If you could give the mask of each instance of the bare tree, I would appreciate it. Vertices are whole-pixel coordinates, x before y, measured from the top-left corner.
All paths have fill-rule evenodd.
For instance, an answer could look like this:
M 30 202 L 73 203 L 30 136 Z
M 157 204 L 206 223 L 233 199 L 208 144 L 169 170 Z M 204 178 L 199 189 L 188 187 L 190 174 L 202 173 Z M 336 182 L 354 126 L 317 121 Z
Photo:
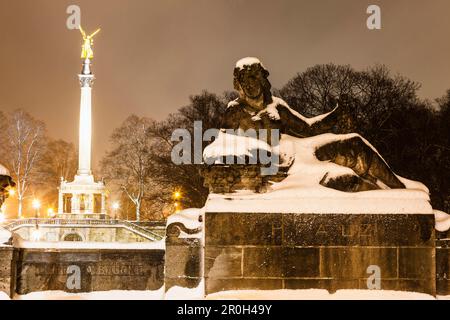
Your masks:
M 28 193 L 30 185 L 33 181 L 39 180 L 38 176 L 39 172 L 36 170 L 37 164 L 45 149 L 46 137 L 45 127 L 44 123 L 35 119 L 23 110 L 16 110 L 8 116 L 8 120 L 6 128 L 5 157 L 7 165 L 10 169 L 14 180 L 16 184 L 18 204 L 18 216 L 22 218 L 23 212 L 23 202 Z
M 115 129 L 111 137 L 111 141 L 113 145 L 113 150 L 109 151 L 101 163 L 102 171 L 106 180 L 107 184 L 118 191 L 125 193 L 135 206 L 136 220 L 139 221 L 141 217 L 141 213 L 142 203 L 146 194 L 148 191 L 150 172 L 152 168 L 152 162 L 150 154 L 152 147 L 152 139 L 149 139 L 147 132 L 149 127 L 153 125 L 153 121 L 145 117 L 141 118 L 133 114 L 125 120 L 119 128 Z
M 46 147 L 45 152 L 38 163 L 38 170 L 44 178 L 40 184 L 39 181 L 35 182 L 35 186 L 41 190 L 47 203 L 56 207 L 57 199 L 57 193 L 56 191 L 60 183 L 61 178 L 68 180 L 73 178 L 76 174 L 78 162 L 77 153 L 74 144 L 61 140 L 49 140 Z
M 227 98 L 236 96 L 229 93 L 224 94 L 228 97 L 222 97 L 204 90 L 201 94 L 190 96 L 190 103 L 179 109 L 177 113 L 171 115 L 165 120 L 150 128 L 149 133 L 152 137 L 156 139 L 155 144 L 158 146 L 152 154 L 155 164 L 151 172 L 153 180 L 157 182 L 166 192 L 155 195 L 160 203 L 160 208 L 170 208 L 173 201 L 172 196 L 172 192 L 178 190 L 182 191 L 183 197 L 178 200 L 181 208 L 198 207 L 202 207 L 207 199 L 209 189 L 204 186 L 204 180 L 199 171 L 199 166 L 195 164 L 189 164 L 177 165 L 172 162 L 171 153 L 173 147 L 177 142 L 171 141 L 171 136 L 173 131 L 178 128 L 187 129 L 193 138 L 194 134 L 194 122 L 199 120 L 202 124 L 202 135 L 207 129 L 214 128 L 220 129 L 223 114 L 226 110 Z M 193 142 L 191 140 L 191 148 L 194 150 Z M 203 142 L 204 147 L 210 142 Z

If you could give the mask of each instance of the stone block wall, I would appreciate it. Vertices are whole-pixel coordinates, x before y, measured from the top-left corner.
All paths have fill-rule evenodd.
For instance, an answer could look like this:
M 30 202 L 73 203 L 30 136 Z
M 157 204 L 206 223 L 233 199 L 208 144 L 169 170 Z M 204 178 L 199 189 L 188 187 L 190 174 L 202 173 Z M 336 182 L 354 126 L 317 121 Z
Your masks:
M 434 230 L 434 215 L 382 214 L 289 214 L 267 213 L 222 213 L 206 212 L 205 217 L 205 272 L 206 294 L 227 290 L 262 289 L 300 289 L 315 288 L 326 289 L 332 292 L 341 289 L 367 289 L 367 279 L 373 274 L 368 272 L 369 266 L 379 266 L 382 289 L 412 291 L 436 294 L 436 276 Z
M 166 248 L 165 281 L 165 287 L 166 291 L 175 286 L 187 288 L 197 288 L 202 279 L 202 272 L 201 268 L 202 252 L 201 239 L 197 238 L 180 238 L 181 231 L 190 232 L 187 228 L 181 224 L 178 223 L 172 224 L 167 227 Z
M 450 295 L 450 244 L 449 231 L 445 232 L 438 232 L 437 236 L 436 245 L 436 289 L 437 295 L 443 295 L 445 296 Z
M 69 292 L 84 292 L 118 290 L 159 290 L 164 284 L 164 250 L 99 249 L 78 249 L 74 250 L 62 249 L 15 249 L 15 265 L 17 277 L 15 283 L 15 293 L 22 295 L 36 291 L 59 290 Z M 74 288 L 75 273 L 80 273 L 80 288 Z

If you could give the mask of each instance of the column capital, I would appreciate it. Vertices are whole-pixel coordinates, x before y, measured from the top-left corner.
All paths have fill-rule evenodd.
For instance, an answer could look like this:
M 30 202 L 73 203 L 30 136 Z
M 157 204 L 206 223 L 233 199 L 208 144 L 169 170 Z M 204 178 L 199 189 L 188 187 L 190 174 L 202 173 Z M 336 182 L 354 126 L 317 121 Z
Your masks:
M 93 75 L 87 75 L 81 74 L 77 77 L 79 77 L 79 81 L 82 88 L 87 87 L 92 87 L 95 79 Z

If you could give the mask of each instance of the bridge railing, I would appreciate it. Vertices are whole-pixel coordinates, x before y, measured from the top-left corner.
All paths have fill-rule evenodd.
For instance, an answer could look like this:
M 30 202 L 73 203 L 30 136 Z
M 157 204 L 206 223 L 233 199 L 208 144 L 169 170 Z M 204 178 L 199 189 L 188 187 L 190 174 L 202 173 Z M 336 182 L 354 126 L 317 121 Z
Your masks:
M 139 226 L 133 223 L 127 221 L 110 219 L 72 219 L 38 218 L 28 218 L 26 219 L 21 219 L 12 221 L 3 225 L 3 228 L 9 231 L 13 231 L 22 226 L 30 225 L 28 226 L 39 225 L 65 226 L 69 225 L 84 226 L 111 226 L 124 227 L 154 241 L 158 241 L 163 239 L 162 236 L 145 228 Z

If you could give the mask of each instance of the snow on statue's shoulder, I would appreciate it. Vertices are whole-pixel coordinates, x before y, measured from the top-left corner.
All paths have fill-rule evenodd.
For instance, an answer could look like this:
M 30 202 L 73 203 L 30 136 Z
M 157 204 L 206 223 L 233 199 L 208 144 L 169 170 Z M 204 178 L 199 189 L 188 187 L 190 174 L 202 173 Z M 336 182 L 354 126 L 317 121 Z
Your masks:
M 229 102 L 227 106 L 227 108 L 236 107 L 234 106 L 239 106 L 239 104 L 238 99 L 236 99 L 234 100 Z
M 240 70 L 244 69 L 245 66 L 250 66 L 254 64 L 259 64 L 263 67 L 264 67 L 258 58 L 254 57 L 247 57 L 239 60 L 236 64 L 236 68 L 239 68 Z
M 9 176 L 10 176 L 10 174 L 9 170 L 5 168 L 5 167 L 0 164 L 0 175 Z

